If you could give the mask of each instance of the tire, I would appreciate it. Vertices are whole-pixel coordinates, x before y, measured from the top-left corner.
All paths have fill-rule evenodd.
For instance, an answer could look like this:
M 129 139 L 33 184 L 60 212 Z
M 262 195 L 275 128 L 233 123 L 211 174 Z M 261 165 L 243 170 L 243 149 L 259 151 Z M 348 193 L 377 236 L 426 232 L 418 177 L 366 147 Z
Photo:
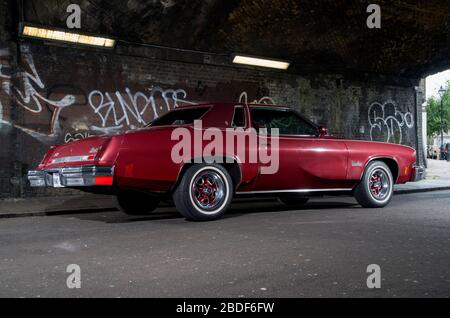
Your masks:
M 386 206 L 391 201 L 393 194 L 394 182 L 391 170 L 389 168 L 383 161 L 374 161 L 369 163 L 365 170 L 361 181 L 354 190 L 354 195 L 358 203 L 364 207 L 371 208 L 380 208 Z
M 151 212 L 156 209 L 160 201 L 160 200 L 157 196 L 136 192 L 123 192 L 118 194 L 115 198 L 116 204 L 120 211 L 128 215 L 147 215 Z
M 232 180 L 229 174 L 223 166 L 216 164 L 197 164 L 188 168 L 182 177 L 180 182 L 173 195 L 174 202 L 177 209 L 186 219 L 196 221 L 206 221 L 220 218 L 228 208 L 232 199 L 234 190 Z
M 278 197 L 279 201 L 289 207 L 298 208 L 302 207 L 306 204 L 309 199 L 310 198 L 292 195 L 285 195 Z

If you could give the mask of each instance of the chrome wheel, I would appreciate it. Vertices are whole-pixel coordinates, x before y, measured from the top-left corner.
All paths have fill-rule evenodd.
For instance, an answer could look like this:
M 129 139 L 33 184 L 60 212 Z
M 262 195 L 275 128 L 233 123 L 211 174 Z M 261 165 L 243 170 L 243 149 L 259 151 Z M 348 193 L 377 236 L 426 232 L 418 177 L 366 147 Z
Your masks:
M 372 172 L 368 180 L 368 184 L 370 193 L 374 199 L 381 201 L 385 200 L 389 195 L 391 191 L 391 182 L 390 178 L 385 170 L 380 168 L 375 168 Z
M 360 183 L 354 188 L 354 195 L 356 199 L 363 207 L 372 208 L 381 208 L 385 206 L 390 202 L 392 198 L 395 180 L 390 169 L 386 163 L 381 161 L 376 160 L 369 163 L 366 167 Z
M 206 170 L 199 173 L 194 179 L 191 186 L 191 196 L 194 203 L 201 209 L 207 211 L 211 211 L 222 205 L 225 199 L 225 195 L 226 189 L 225 182 L 221 175 L 215 171 L 210 170 Z
M 234 193 L 233 182 L 227 170 L 223 166 L 216 164 L 195 164 L 187 168 L 174 192 L 173 197 L 175 205 L 178 211 L 189 220 L 200 221 L 214 220 L 220 218 L 227 210 L 231 202 Z

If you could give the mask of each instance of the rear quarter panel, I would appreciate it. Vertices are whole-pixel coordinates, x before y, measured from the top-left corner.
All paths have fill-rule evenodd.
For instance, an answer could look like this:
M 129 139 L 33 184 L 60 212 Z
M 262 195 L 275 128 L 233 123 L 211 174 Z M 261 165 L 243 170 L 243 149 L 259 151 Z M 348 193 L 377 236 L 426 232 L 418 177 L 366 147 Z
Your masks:
M 172 129 L 165 127 L 145 129 L 125 134 L 116 163 L 115 170 L 117 185 L 121 187 L 141 188 L 150 191 L 161 192 L 169 190 L 177 178 L 181 165 L 174 163 L 171 157 L 171 150 L 176 141 L 171 140 Z

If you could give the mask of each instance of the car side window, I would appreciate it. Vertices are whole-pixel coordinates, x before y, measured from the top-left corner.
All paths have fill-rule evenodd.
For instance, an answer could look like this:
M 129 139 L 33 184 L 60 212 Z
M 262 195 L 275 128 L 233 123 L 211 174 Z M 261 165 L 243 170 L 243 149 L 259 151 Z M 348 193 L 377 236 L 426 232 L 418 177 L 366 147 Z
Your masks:
M 170 125 L 175 126 L 188 124 L 192 124 L 196 120 L 200 119 L 209 109 L 209 107 L 200 107 L 202 108 L 180 109 L 174 110 L 167 113 L 151 122 L 148 126 L 159 126 Z
M 317 136 L 317 128 L 303 119 L 291 110 L 285 109 L 278 109 L 259 107 L 254 107 L 251 111 L 253 128 L 267 128 L 270 133 L 270 128 L 279 128 L 279 135 L 296 135 Z
M 246 125 L 246 121 L 245 110 L 243 106 L 236 106 L 234 109 L 234 113 L 232 122 L 232 126 L 235 127 L 245 127 Z

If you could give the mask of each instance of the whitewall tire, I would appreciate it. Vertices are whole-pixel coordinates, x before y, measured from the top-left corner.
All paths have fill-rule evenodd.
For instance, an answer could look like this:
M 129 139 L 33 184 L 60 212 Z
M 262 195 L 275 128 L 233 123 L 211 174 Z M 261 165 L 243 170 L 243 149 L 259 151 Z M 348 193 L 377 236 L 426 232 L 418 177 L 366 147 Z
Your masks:
M 216 164 L 198 164 L 188 168 L 182 177 L 180 182 L 173 195 L 174 202 L 178 211 L 185 217 L 190 220 L 202 221 L 207 220 L 213 220 L 221 217 L 229 207 L 232 199 L 234 190 L 232 180 L 228 172 L 223 166 Z

